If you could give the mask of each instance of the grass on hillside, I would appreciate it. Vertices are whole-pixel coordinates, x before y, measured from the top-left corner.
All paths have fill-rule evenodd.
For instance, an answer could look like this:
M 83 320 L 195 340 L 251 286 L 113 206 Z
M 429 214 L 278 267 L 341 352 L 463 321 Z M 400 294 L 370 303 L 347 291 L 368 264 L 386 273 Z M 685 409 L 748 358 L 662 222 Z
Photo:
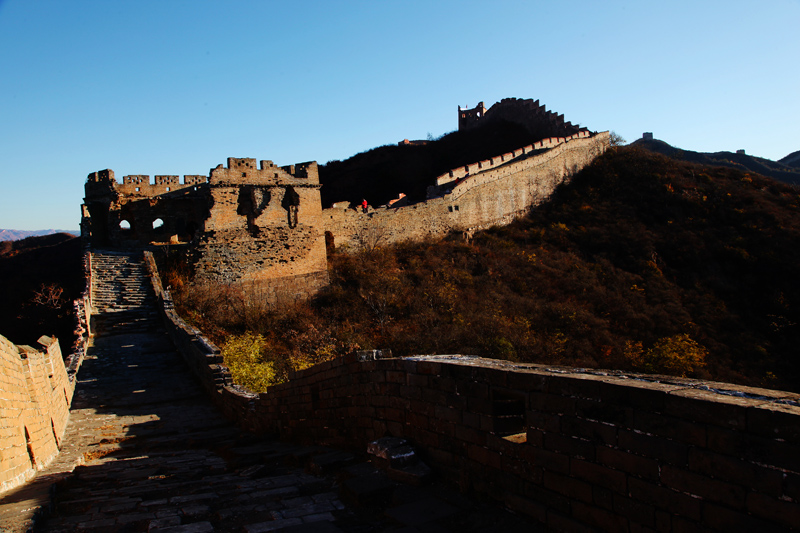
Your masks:
M 313 301 L 282 313 L 270 313 L 231 286 L 207 286 L 200 289 L 173 279 L 180 311 L 221 345 L 240 382 L 257 391 L 286 377 L 287 371 L 359 349 L 388 348 L 396 355 L 458 353 L 517 361 L 673 374 L 799 391 L 800 362 L 796 347 L 800 339 L 800 283 L 796 282 L 800 256 L 800 195 L 797 190 L 763 177 L 732 169 L 698 166 L 632 148 L 618 148 L 597 159 L 529 216 L 506 227 L 480 232 L 468 243 L 458 239 L 401 244 L 371 251 L 337 251 L 329 257 L 331 286 Z

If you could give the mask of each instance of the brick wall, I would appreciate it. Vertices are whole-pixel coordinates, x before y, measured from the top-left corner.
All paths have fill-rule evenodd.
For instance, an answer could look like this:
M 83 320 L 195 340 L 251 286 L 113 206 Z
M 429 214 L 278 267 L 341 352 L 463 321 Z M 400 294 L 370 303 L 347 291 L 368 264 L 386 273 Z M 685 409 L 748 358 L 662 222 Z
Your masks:
M 58 341 L 48 337 L 41 337 L 42 352 L 27 346 L 16 346 L 0 335 L 0 493 L 20 485 L 34 476 L 36 471 L 48 465 L 57 454 L 66 428 L 75 382 L 68 377 Z
M 458 356 L 427 356 L 382 359 L 379 352 L 361 352 L 293 373 L 288 382 L 270 388 L 266 394 L 253 394 L 234 385 L 216 347 L 176 316 L 150 259 L 151 273 L 167 328 L 183 356 L 222 410 L 249 431 L 273 433 L 287 440 L 364 450 L 370 440 L 389 435 L 409 439 L 434 470 L 467 490 L 476 490 L 536 519 L 555 530 L 656 531 L 691 530 L 789 530 L 800 526 L 800 394 L 664 377 L 550 367 Z
M 90 286 L 91 258 L 89 252 L 84 252 L 84 268 L 87 275 L 87 284 L 82 298 L 74 302 L 76 325 L 75 329 L 76 341 L 70 354 L 64 359 L 58 339 L 42 336 L 38 341 L 42 349 L 37 350 L 29 346 L 17 346 L 0 334 L 0 494 L 20 485 L 34 477 L 37 471 L 47 466 L 57 456 L 69 418 L 69 410 L 74 394 L 77 373 L 82 363 L 89 337 Z
M 773 530 L 800 526 L 800 409 L 797 395 L 711 384 L 726 390 L 718 392 L 696 382 L 660 382 L 531 366 L 522 367 L 485 360 L 429 357 L 363 361 L 352 356 L 299 372 L 290 381 L 255 397 L 228 386 L 216 389 L 217 402 L 248 429 L 276 433 L 289 440 L 364 449 L 369 440 L 386 435 L 408 438 L 431 466 L 464 488 L 484 493 L 559 530 L 576 530 L 587 526 L 608 531 L 651 530 Z
M 593 135 L 581 132 L 571 137 L 547 139 L 494 158 L 455 169 L 437 178 L 436 185 L 429 189 L 429 200 L 400 207 L 371 208 L 365 213 L 360 209 L 350 209 L 345 206 L 334 207 L 321 211 L 324 229 L 332 235 L 335 245 L 364 246 L 368 247 L 406 240 L 419 240 L 429 237 L 440 238 L 452 232 L 463 232 L 467 234 L 496 225 L 507 224 L 551 196 L 555 189 L 608 148 L 609 134 L 604 132 Z

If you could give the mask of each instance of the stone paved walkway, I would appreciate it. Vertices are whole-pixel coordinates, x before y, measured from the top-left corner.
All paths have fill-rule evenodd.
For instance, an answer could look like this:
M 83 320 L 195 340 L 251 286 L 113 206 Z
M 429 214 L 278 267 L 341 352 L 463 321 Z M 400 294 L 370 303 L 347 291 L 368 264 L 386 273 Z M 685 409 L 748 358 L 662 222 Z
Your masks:
M 252 533 L 267 531 L 339 531 L 362 532 L 393 531 L 532 531 L 529 523 L 495 506 L 473 500 L 438 484 L 420 489 L 395 483 L 360 457 L 332 449 L 300 447 L 247 435 L 225 420 L 203 394 L 163 332 L 115 335 L 97 338 L 82 367 L 64 446 L 56 462 L 29 485 L 0 499 L 0 521 L 6 531 L 24 531 L 29 527 L 33 510 L 51 502 L 51 511 L 37 520 L 36 531 L 153 531 L 176 532 L 237 531 Z

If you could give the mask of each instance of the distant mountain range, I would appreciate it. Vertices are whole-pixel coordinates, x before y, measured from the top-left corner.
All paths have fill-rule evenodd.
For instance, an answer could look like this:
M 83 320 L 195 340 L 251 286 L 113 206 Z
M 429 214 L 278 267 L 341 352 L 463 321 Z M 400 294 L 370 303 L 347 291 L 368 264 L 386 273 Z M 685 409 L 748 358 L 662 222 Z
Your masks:
M 0 241 L 14 241 L 33 236 L 41 236 L 59 233 L 66 233 L 77 236 L 79 235 L 79 231 L 69 230 L 48 229 L 44 230 L 24 230 L 0 229 Z
M 794 167 L 796 168 L 800 168 L 800 150 L 799 150 L 779 160 L 778 162 L 786 166 Z
M 783 158 L 776 162 L 771 160 L 742 153 L 727 152 L 727 151 L 711 153 L 695 152 L 674 147 L 663 141 L 655 139 L 650 140 L 638 139 L 630 145 L 650 150 L 675 159 L 707 165 L 724 166 L 757 173 L 793 185 L 800 185 L 800 151 L 795 152 Z

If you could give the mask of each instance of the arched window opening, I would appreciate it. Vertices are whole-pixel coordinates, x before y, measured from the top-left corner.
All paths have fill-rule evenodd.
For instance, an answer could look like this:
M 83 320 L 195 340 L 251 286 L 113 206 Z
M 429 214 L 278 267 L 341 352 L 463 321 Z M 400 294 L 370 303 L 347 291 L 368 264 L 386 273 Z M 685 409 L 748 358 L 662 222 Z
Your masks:
M 119 224 L 119 228 L 124 231 L 132 230 L 131 229 L 131 225 L 129 221 L 125 219 L 122 219 Z
M 164 225 L 164 220 L 160 218 L 156 218 L 152 223 L 152 228 L 155 230 L 162 229 Z

